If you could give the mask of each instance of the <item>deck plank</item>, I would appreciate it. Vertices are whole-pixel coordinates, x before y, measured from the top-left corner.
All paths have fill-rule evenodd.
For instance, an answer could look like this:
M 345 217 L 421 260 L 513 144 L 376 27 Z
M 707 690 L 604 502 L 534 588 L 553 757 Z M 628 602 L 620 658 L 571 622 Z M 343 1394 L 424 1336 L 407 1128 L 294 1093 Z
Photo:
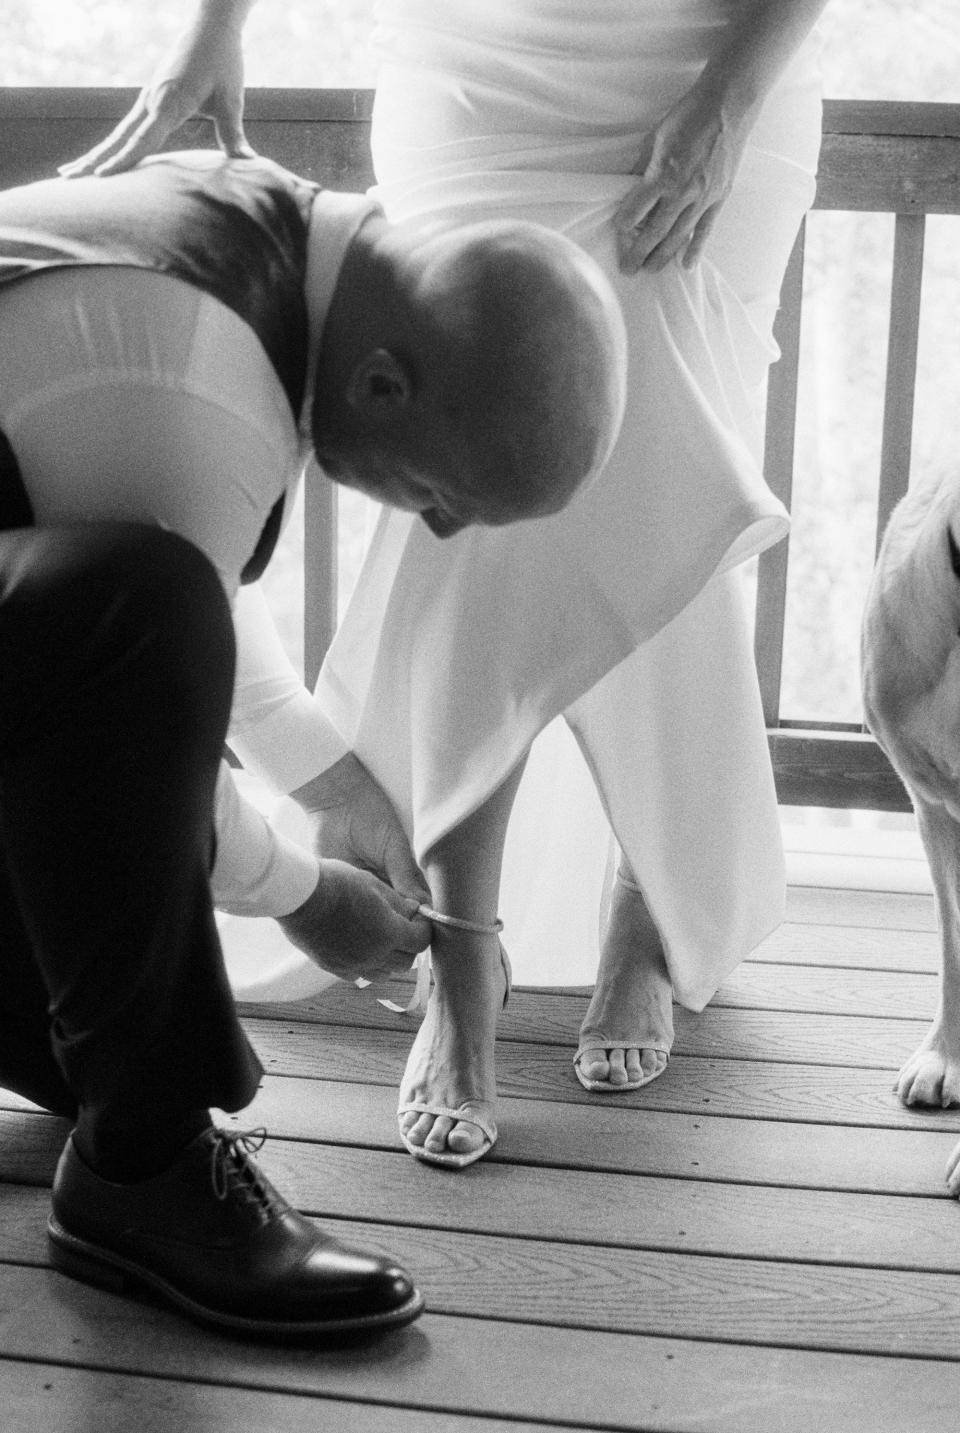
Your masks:
M 512 1166 L 503 1162 L 484 1164 L 463 1180 L 438 1181 L 435 1173 L 398 1150 L 390 1153 L 273 1139 L 261 1155 L 262 1168 L 303 1212 L 323 1219 L 358 1220 L 533 1239 L 645 1249 L 895 1269 L 922 1269 L 960 1273 L 960 1245 L 955 1247 L 957 1208 L 942 1185 L 939 1198 L 912 1198 L 670 1178 Z M 24 1189 L 0 1198 L 0 1259 L 11 1256 L 5 1236 L 7 1222 L 30 1195 Z M 15 1252 L 20 1259 L 37 1250 L 32 1244 Z
M 431 1290 L 431 1307 L 443 1312 L 616 1332 L 655 1334 L 667 1330 L 675 1336 L 836 1351 L 955 1359 L 960 1345 L 960 1276 L 922 1271 L 895 1271 L 606 1248 L 364 1224 L 363 1241 L 403 1259 Z
M 0 1361 L 0 1394 L 3 1404 L 4 1427 L 11 1433 L 86 1433 L 132 1433 L 229 1433 L 252 1429 L 259 1433 L 317 1433 L 318 1427 L 336 1428 L 337 1433 L 551 1433 L 569 1425 L 483 1417 L 329 1398 L 325 1393 L 301 1394 L 192 1382 L 181 1377 L 157 1378 L 7 1359 Z
M 620 1104 L 573 1106 L 557 1101 L 507 1100 L 501 1102 L 501 1138 L 486 1162 L 529 1166 L 799 1188 L 921 1196 L 942 1196 L 944 1166 L 958 1139 L 951 1131 L 890 1130 L 741 1119 L 633 1109 Z M 302 1081 L 269 1075 L 249 1109 L 235 1116 L 219 1116 L 227 1125 L 268 1127 L 272 1138 L 347 1145 L 398 1152 L 394 1091 L 387 1087 L 324 1081 L 305 1096 Z M 65 1135 L 63 1124 L 46 1115 L 0 1110 L 0 1179 L 9 1183 L 50 1183 Z
M 265 1154 L 264 1166 L 301 1209 L 322 1218 L 350 1218 L 523 1238 L 644 1249 L 894 1269 L 920 1269 L 960 1274 L 960 1243 L 956 1239 L 958 1209 L 943 1187 L 939 1199 L 796 1190 L 763 1186 L 518 1167 L 501 1163 L 475 1169 L 468 1181 L 437 1183 L 435 1171 L 397 1154 L 276 1142 Z
M 930 1020 L 936 1007 L 938 988 L 938 976 L 897 970 L 832 968 L 828 969 L 815 966 L 776 966 L 744 962 L 725 981 L 714 998 L 712 1005 L 775 1010 L 814 1011 L 822 1013 Z
M 787 893 L 786 916 L 787 921 L 859 928 L 913 931 L 937 931 L 933 895 L 875 891 L 864 891 L 824 887 L 791 886 Z
M 850 926 L 828 926 L 814 923 L 786 922 L 749 955 L 749 963 L 826 965 L 841 968 L 907 971 L 937 975 L 940 968 L 940 938 L 935 930 L 905 931 L 894 928 L 862 929 Z
M 436 1312 L 472 1318 L 655 1336 L 668 1329 L 672 1336 L 810 1349 L 945 1359 L 955 1357 L 960 1341 L 960 1274 L 868 1268 L 653 1250 L 408 1226 L 326 1218 L 323 1226 L 344 1240 L 400 1258 L 429 1292 L 430 1308 Z M 3 1243 L 16 1240 L 18 1222 L 8 1206 L 19 1206 L 26 1257 L 43 1223 L 38 1216 L 46 1205 L 42 1190 L 5 1189 Z M 4 1315 L 15 1318 L 4 1288 Z M 141 1367 L 149 1371 L 152 1352 L 146 1349 Z M 8 1330 L 0 1317 L 0 1335 L 6 1344 Z M 117 1300 L 118 1317 L 124 1317 L 124 1300 Z M 19 1262 L 10 1272 L 28 1272 Z
M 175 1317 L 67 1283 L 39 1270 L 10 1270 L 10 1285 L 21 1313 L 9 1337 L 25 1361 L 42 1345 L 50 1362 L 37 1365 L 42 1393 L 48 1367 L 67 1380 L 88 1360 L 101 1363 L 86 1385 L 89 1400 L 77 1405 L 87 1419 L 115 1372 L 138 1374 L 149 1348 L 152 1378 L 203 1380 L 210 1393 L 212 1421 L 232 1400 L 232 1389 L 284 1390 L 288 1397 L 310 1396 L 398 1407 L 429 1408 L 455 1413 L 463 1430 L 464 1410 L 484 1406 L 496 1417 L 556 1421 L 567 1429 L 656 1430 L 666 1433 L 801 1433 L 829 1427 L 831 1433 L 926 1433 L 951 1424 L 957 1395 L 951 1366 L 937 1361 L 827 1353 L 524 1325 L 522 1358 L 518 1358 L 518 1325 L 427 1313 L 417 1325 L 363 1349 L 326 1349 L 304 1356 L 256 1345 L 238 1346 L 207 1331 L 191 1329 L 187 1339 Z M 173 1407 L 188 1414 L 177 1433 L 212 1433 L 219 1424 L 190 1422 L 193 1389 Z M 0 1391 L 8 1386 L 0 1363 Z M 79 1423 L 83 1433 L 99 1423 Z M 47 1433 L 53 1423 L 35 1429 Z
M 925 1129 L 960 1133 L 960 1109 L 926 1110 L 901 1106 L 893 1091 L 893 1075 L 899 1063 L 895 1057 L 886 1071 L 860 1067 L 844 1069 L 761 1060 L 714 1059 L 676 1055 L 661 1078 L 641 1091 L 601 1096 L 604 1102 L 638 1110 L 651 1109 L 752 1118 L 903 1129 Z M 318 1029 L 270 1020 L 245 1020 L 267 1072 L 313 1080 L 344 1079 L 398 1087 L 412 1035 L 332 1025 Z M 498 1087 L 502 1095 L 524 1100 L 561 1099 L 570 1104 L 596 1104 L 596 1097 L 581 1088 L 572 1076 L 569 1048 L 502 1041 L 498 1053 Z
M 930 1019 L 902 1019 L 794 1012 L 773 1014 L 763 1009 L 710 1007 L 700 1015 L 678 1008 L 674 1011 L 675 1031 L 674 1056 L 780 1062 L 895 1071 L 926 1034 Z M 558 1047 L 573 1054 L 583 1008 L 555 998 L 519 994 L 514 1009 L 503 1016 L 500 1028 L 503 1041 Z M 348 1027 L 398 1036 L 397 1018 L 365 1003 Z M 344 1026 L 341 1012 L 329 1009 L 313 1017 L 319 1027 Z M 416 1026 L 399 1026 L 406 1033 L 401 1037 L 411 1042 Z M 319 1043 L 329 1038 L 324 1027 L 313 1036 Z
M 938 996 L 938 967 L 924 972 L 843 965 L 839 951 L 834 965 L 745 961 L 725 979 L 708 1006 L 708 1011 L 726 1008 L 839 1014 L 894 1019 L 931 1020 Z M 387 997 L 402 1006 L 410 996 L 410 982 L 393 980 L 360 991 L 350 983 L 337 982 L 313 997 L 290 1003 L 243 1004 L 242 1010 L 254 1018 L 309 1021 L 390 1029 L 402 1028 L 403 1022 L 381 1005 L 378 997 Z M 498 1025 L 505 1038 L 553 1042 L 574 1040 L 589 998 L 586 991 L 516 987 Z

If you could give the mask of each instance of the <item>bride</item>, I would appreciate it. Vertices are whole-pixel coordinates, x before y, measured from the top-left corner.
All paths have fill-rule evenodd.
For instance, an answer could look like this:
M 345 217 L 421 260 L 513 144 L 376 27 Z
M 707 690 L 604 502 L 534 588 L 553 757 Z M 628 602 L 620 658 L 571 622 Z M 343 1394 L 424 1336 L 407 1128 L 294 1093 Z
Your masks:
M 760 474 L 764 388 L 781 279 L 798 225 L 813 196 L 820 121 L 813 0 L 600 0 L 589 5 L 547 0 L 378 0 L 381 60 L 372 132 L 378 196 L 392 218 L 416 223 L 517 213 L 561 229 L 597 256 L 618 289 L 630 336 L 629 402 L 620 442 L 599 483 L 560 516 L 499 530 L 473 528 L 441 543 L 403 513 L 382 512 L 352 603 L 321 673 L 318 698 L 406 817 L 437 908 L 472 925 L 437 927 L 432 948 L 435 985 L 400 1088 L 400 1137 L 416 1156 L 458 1166 L 482 1156 L 496 1140 L 494 1030 L 510 979 L 496 914 L 506 917 L 517 975 L 532 983 L 584 981 L 594 960 L 608 826 L 617 841 L 595 986 L 575 1058 L 576 1076 L 591 1091 L 634 1090 L 665 1071 L 672 1040 L 672 999 L 700 1010 L 729 971 L 782 919 L 784 877 L 777 816 L 739 569 L 744 560 L 783 535 L 787 518 Z M 517 808 L 500 896 L 502 857 L 518 787 Z

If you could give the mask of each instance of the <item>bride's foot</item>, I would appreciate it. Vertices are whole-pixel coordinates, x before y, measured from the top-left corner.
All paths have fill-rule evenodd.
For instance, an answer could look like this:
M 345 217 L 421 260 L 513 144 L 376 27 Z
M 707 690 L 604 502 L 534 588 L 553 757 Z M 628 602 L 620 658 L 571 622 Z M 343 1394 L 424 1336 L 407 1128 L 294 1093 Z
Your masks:
M 401 1086 L 398 1114 L 402 1141 L 412 1154 L 430 1162 L 461 1167 L 483 1156 L 496 1140 L 495 1036 L 497 1016 L 505 1001 L 509 981 L 506 958 L 496 934 L 437 929 L 431 949 L 435 983 L 422 1024 L 409 1055 Z
M 666 1068 L 673 1040 L 672 989 L 659 934 L 638 888 L 618 878 L 613 887 L 609 921 L 604 940 L 595 990 L 580 1032 L 580 1043 L 574 1064 L 579 1081 L 590 1089 L 614 1091 L 638 1088 L 658 1077 Z

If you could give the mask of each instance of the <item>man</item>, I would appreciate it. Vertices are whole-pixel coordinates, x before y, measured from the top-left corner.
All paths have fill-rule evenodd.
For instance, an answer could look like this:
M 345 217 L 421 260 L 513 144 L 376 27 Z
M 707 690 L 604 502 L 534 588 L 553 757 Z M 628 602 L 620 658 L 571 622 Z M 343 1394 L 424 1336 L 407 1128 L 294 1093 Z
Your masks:
M 418 1315 L 423 1301 L 403 1269 L 323 1235 L 281 1199 L 250 1160 L 250 1140 L 211 1128 L 210 1106 L 238 1111 L 252 1099 L 262 1070 L 236 1019 L 213 922 L 210 877 L 214 855 L 223 888 L 281 884 L 276 909 L 291 937 L 336 974 L 369 976 L 406 966 L 429 941 L 421 879 L 384 795 L 316 715 L 303 719 L 303 752 L 264 748 L 278 781 L 312 809 L 329 808 L 351 861 L 301 862 L 267 838 L 260 868 L 230 875 L 251 853 L 242 828 L 257 829 L 220 767 L 235 682 L 231 601 L 267 562 L 309 446 L 334 478 L 419 513 L 439 537 L 472 522 L 504 522 L 557 510 L 602 463 L 614 440 L 623 400 L 623 336 L 614 298 L 591 263 L 562 239 L 522 224 L 416 236 L 392 228 L 369 200 L 324 193 L 264 160 L 196 154 L 165 156 L 114 180 L 53 180 L 0 194 L 0 971 L 0 1083 L 77 1122 L 55 1176 L 50 1234 L 53 1261 L 68 1273 L 101 1284 L 144 1283 L 190 1315 L 247 1333 L 297 1337 L 396 1326 Z M 289 693 L 256 681 L 258 636 L 241 635 L 243 683 L 261 733 L 274 703 L 289 716 Z M 243 709 L 231 744 L 243 749 Z

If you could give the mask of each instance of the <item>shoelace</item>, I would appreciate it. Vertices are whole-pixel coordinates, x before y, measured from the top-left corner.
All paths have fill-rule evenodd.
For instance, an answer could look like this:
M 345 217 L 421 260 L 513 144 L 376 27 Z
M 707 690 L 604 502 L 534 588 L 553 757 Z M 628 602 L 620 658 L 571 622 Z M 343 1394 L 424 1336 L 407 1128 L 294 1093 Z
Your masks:
M 263 1147 L 268 1133 L 263 1126 L 251 1130 L 230 1132 L 215 1129 L 211 1161 L 211 1181 L 216 1198 L 222 1202 L 227 1200 L 233 1192 L 238 1194 L 244 1202 L 258 1207 L 265 1218 L 280 1207 L 277 1198 L 250 1158 Z

